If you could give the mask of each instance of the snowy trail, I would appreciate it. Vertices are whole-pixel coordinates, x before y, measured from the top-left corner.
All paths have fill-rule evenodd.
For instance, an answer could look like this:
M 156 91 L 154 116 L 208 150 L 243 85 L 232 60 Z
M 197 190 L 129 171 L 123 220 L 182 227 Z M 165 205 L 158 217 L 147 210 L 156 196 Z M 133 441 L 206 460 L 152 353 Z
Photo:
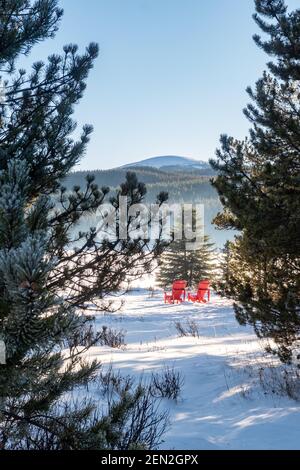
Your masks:
M 230 301 L 213 296 L 211 303 L 204 305 L 194 305 L 187 303 L 180 305 L 164 305 L 161 292 L 151 299 L 144 289 L 127 295 L 125 304 L 121 311 L 112 315 L 97 315 L 98 324 L 126 330 L 126 348 L 122 350 L 113 350 L 109 348 L 93 348 L 90 354 L 97 357 L 105 365 L 111 363 L 125 375 L 130 374 L 138 377 L 161 369 L 167 364 L 181 371 L 185 378 L 181 399 L 176 403 L 167 400 L 163 403 L 171 412 L 171 427 L 161 448 L 171 449 L 300 449 L 300 407 L 297 402 L 274 395 L 266 395 L 258 381 L 251 377 L 252 361 L 262 356 L 262 349 L 251 329 L 240 327 L 234 317 L 232 306 Z M 196 321 L 199 329 L 200 338 L 186 337 L 179 337 L 175 327 L 175 322 L 179 321 L 183 323 L 188 320 Z

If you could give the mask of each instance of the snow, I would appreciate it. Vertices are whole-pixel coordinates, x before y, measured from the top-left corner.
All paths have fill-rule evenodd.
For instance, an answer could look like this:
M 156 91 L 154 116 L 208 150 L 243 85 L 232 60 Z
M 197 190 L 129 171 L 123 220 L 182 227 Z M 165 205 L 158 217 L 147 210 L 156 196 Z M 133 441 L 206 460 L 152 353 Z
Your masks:
M 143 160 L 139 162 L 128 164 L 123 166 L 123 168 L 135 166 L 139 166 L 141 167 L 145 166 L 152 167 L 159 169 L 166 167 L 177 166 L 194 168 L 203 169 L 210 169 L 210 166 L 208 162 L 195 160 L 190 158 L 179 156 L 158 156 L 160 157 L 155 157 Z
M 124 375 L 145 376 L 163 368 L 167 365 L 181 371 L 185 380 L 181 396 L 177 403 L 170 400 L 164 400 L 162 405 L 170 410 L 171 425 L 161 449 L 199 450 L 220 449 L 300 449 L 300 406 L 298 402 L 271 392 L 266 393 L 258 379 L 258 371 L 267 361 L 260 343 L 250 328 L 239 326 L 235 319 L 231 302 L 213 294 L 210 304 L 194 305 L 187 302 L 181 305 L 164 305 L 162 292 L 156 292 L 153 298 L 145 288 L 126 294 L 124 306 L 115 314 L 98 314 L 96 318 L 98 326 L 107 325 L 118 330 L 126 330 L 126 347 L 120 350 L 98 347 L 92 348 L 90 355 L 99 359 L 105 367 L 111 364 Z M 189 320 L 195 321 L 199 329 L 199 337 L 179 337 L 174 323 L 179 321 L 183 323 Z

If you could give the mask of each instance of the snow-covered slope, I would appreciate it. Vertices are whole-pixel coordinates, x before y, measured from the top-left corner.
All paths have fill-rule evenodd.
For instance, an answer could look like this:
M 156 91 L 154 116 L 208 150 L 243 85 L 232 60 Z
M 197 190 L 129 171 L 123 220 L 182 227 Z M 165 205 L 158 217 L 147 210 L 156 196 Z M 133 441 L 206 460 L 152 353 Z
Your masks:
M 239 326 L 235 319 L 231 302 L 213 295 L 211 303 L 204 305 L 194 305 L 187 303 L 180 305 L 164 305 L 162 292 L 158 291 L 152 299 L 146 289 L 127 294 L 124 306 L 120 312 L 110 315 L 99 314 L 96 319 L 99 326 L 105 324 L 117 329 L 127 330 L 126 340 L 127 346 L 124 350 L 113 350 L 109 348 L 93 348 L 91 354 L 102 362 L 104 367 L 112 362 L 113 367 L 125 375 L 130 374 L 138 378 L 143 374 L 145 378 L 154 371 L 158 371 L 168 365 L 181 372 L 185 379 L 181 398 L 177 403 L 167 400 L 163 402 L 163 406 L 171 410 L 171 427 L 165 438 L 164 449 L 300 449 L 300 403 L 281 396 L 263 388 L 260 379 L 263 370 L 268 370 L 270 360 L 263 355 L 262 347 L 251 329 Z M 199 337 L 179 337 L 174 323 L 179 321 L 184 324 L 188 321 L 193 321 L 198 325 Z M 276 373 L 277 365 L 272 362 L 272 374 Z
M 138 162 L 125 165 L 123 168 L 130 167 L 153 167 L 158 169 L 162 169 L 165 167 L 181 167 L 184 169 L 193 169 L 191 168 L 200 169 L 210 169 L 210 166 L 208 162 L 194 160 L 186 157 L 178 156 L 158 156 L 160 157 L 155 157 L 143 160 Z

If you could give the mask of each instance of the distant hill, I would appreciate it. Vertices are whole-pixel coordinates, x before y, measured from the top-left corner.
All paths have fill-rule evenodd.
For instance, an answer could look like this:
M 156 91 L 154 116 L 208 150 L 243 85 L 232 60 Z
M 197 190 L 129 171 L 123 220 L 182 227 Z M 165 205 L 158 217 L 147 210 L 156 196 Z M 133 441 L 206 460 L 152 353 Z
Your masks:
M 125 179 L 127 171 L 134 171 L 137 175 L 140 181 L 148 185 L 158 184 L 160 183 L 164 186 L 170 184 L 192 181 L 199 180 L 202 182 L 203 178 L 209 178 L 215 175 L 214 171 L 207 162 L 196 161 L 185 157 L 173 156 L 167 156 L 163 157 L 156 157 L 129 164 L 116 168 L 107 170 L 83 171 L 74 172 L 70 174 L 65 181 L 65 184 L 69 190 L 76 185 L 80 186 L 84 183 L 84 179 L 87 174 L 94 174 L 96 182 L 99 186 L 107 186 L 115 188 L 121 184 Z
M 211 167 L 208 162 L 194 160 L 186 157 L 178 156 L 159 156 L 150 158 L 134 163 L 125 165 L 121 168 L 142 167 L 151 167 L 165 171 L 171 171 L 175 172 L 184 170 L 186 172 L 190 172 L 196 170 L 200 171 L 204 174 L 205 172 L 210 175 L 214 173 Z
M 227 232 L 216 231 L 211 222 L 221 209 L 221 205 L 215 188 L 211 185 L 210 180 L 215 174 L 207 162 L 196 161 L 182 157 L 169 157 L 167 156 L 144 160 L 140 162 L 109 170 L 81 171 L 70 173 L 63 183 L 66 188 L 70 191 L 76 186 L 85 187 L 85 179 L 88 174 L 93 174 L 95 177 L 95 182 L 100 187 L 110 187 L 112 193 L 117 189 L 124 180 L 128 171 L 134 171 L 140 181 L 146 183 L 147 191 L 146 201 L 152 203 L 156 201 L 156 197 L 161 191 L 169 192 L 169 203 L 201 203 L 205 205 L 205 232 L 210 235 L 219 248 L 221 247 L 230 236 Z M 86 224 L 93 226 L 93 216 Z

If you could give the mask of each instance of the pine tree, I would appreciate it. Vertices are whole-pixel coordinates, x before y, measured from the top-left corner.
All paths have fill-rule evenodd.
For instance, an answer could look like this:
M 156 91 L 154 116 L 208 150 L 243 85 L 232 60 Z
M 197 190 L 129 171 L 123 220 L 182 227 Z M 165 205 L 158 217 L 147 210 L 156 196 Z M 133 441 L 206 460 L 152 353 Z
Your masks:
M 216 267 L 215 263 L 216 259 L 215 244 L 211 243 L 209 237 L 205 235 L 204 242 L 200 249 L 194 250 L 187 250 L 186 239 L 173 241 L 161 257 L 160 262 L 159 270 L 157 278 L 158 283 L 162 288 L 170 287 L 175 280 L 184 280 L 188 282 L 188 286 L 193 288 L 197 287 L 200 281 L 213 278 Z
M 250 135 L 245 141 L 239 141 L 227 136 L 221 138 L 222 147 L 217 152 L 217 160 L 210 162 L 220 174 L 213 182 L 219 193 L 224 209 L 223 213 L 218 215 L 215 222 L 220 228 L 237 230 L 238 234 L 234 242 L 229 244 L 229 273 L 222 290 L 236 301 L 235 310 L 240 323 L 253 325 L 258 336 L 272 339 L 275 343 L 271 350 L 284 361 L 290 361 L 294 351 L 299 347 L 300 331 L 300 307 L 299 303 L 300 283 L 300 185 L 300 123 L 299 119 L 300 107 L 300 9 L 289 13 L 283 0 L 256 0 L 256 12 L 254 19 L 266 37 L 254 36 L 255 43 L 274 59 L 268 65 L 268 70 L 256 84 L 256 89 L 247 89 L 252 101 L 244 112 L 252 124 Z
M 125 420 L 141 394 L 140 390 L 132 394 L 123 392 L 122 400 L 112 405 L 109 416 L 99 416 L 95 402 L 91 401 L 69 403 L 67 395 L 93 381 L 99 370 L 98 362 L 84 360 L 83 355 L 91 346 L 97 344 L 101 334 L 93 330 L 93 318 L 89 308 L 104 310 L 107 306 L 106 297 L 120 288 L 126 282 L 150 270 L 156 257 L 160 254 L 164 245 L 159 239 L 150 250 L 148 240 L 98 240 L 96 229 L 90 228 L 85 232 L 76 233 L 76 227 L 83 217 L 95 212 L 106 199 L 109 191 L 94 184 L 93 177 L 88 176 L 85 189 L 77 187 L 68 194 L 62 184 L 63 179 L 84 154 L 91 130 L 91 126 L 85 126 L 78 142 L 71 140 L 76 125 L 72 118 L 73 108 L 84 92 L 86 79 L 98 52 L 97 44 L 91 44 L 83 55 L 79 55 L 75 45 L 66 46 L 62 55 L 51 55 L 47 63 L 39 62 L 34 64 L 30 73 L 14 70 L 15 62 L 20 54 L 28 54 L 33 45 L 53 35 L 57 29 L 62 13 L 55 0 L 0 0 L 0 60 L 4 98 L 0 105 L 0 339 L 4 341 L 6 349 L 6 364 L 0 366 L 0 440 L 2 449 L 101 449 L 115 446 Z M 118 195 L 126 196 L 128 206 L 144 201 L 146 187 L 131 172 L 115 197 L 110 199 L 119 215 Z M 138 435 L 130 445 L 143 445 Z M 166 195 L 161 195 L 158 202 L 164 202 Z

